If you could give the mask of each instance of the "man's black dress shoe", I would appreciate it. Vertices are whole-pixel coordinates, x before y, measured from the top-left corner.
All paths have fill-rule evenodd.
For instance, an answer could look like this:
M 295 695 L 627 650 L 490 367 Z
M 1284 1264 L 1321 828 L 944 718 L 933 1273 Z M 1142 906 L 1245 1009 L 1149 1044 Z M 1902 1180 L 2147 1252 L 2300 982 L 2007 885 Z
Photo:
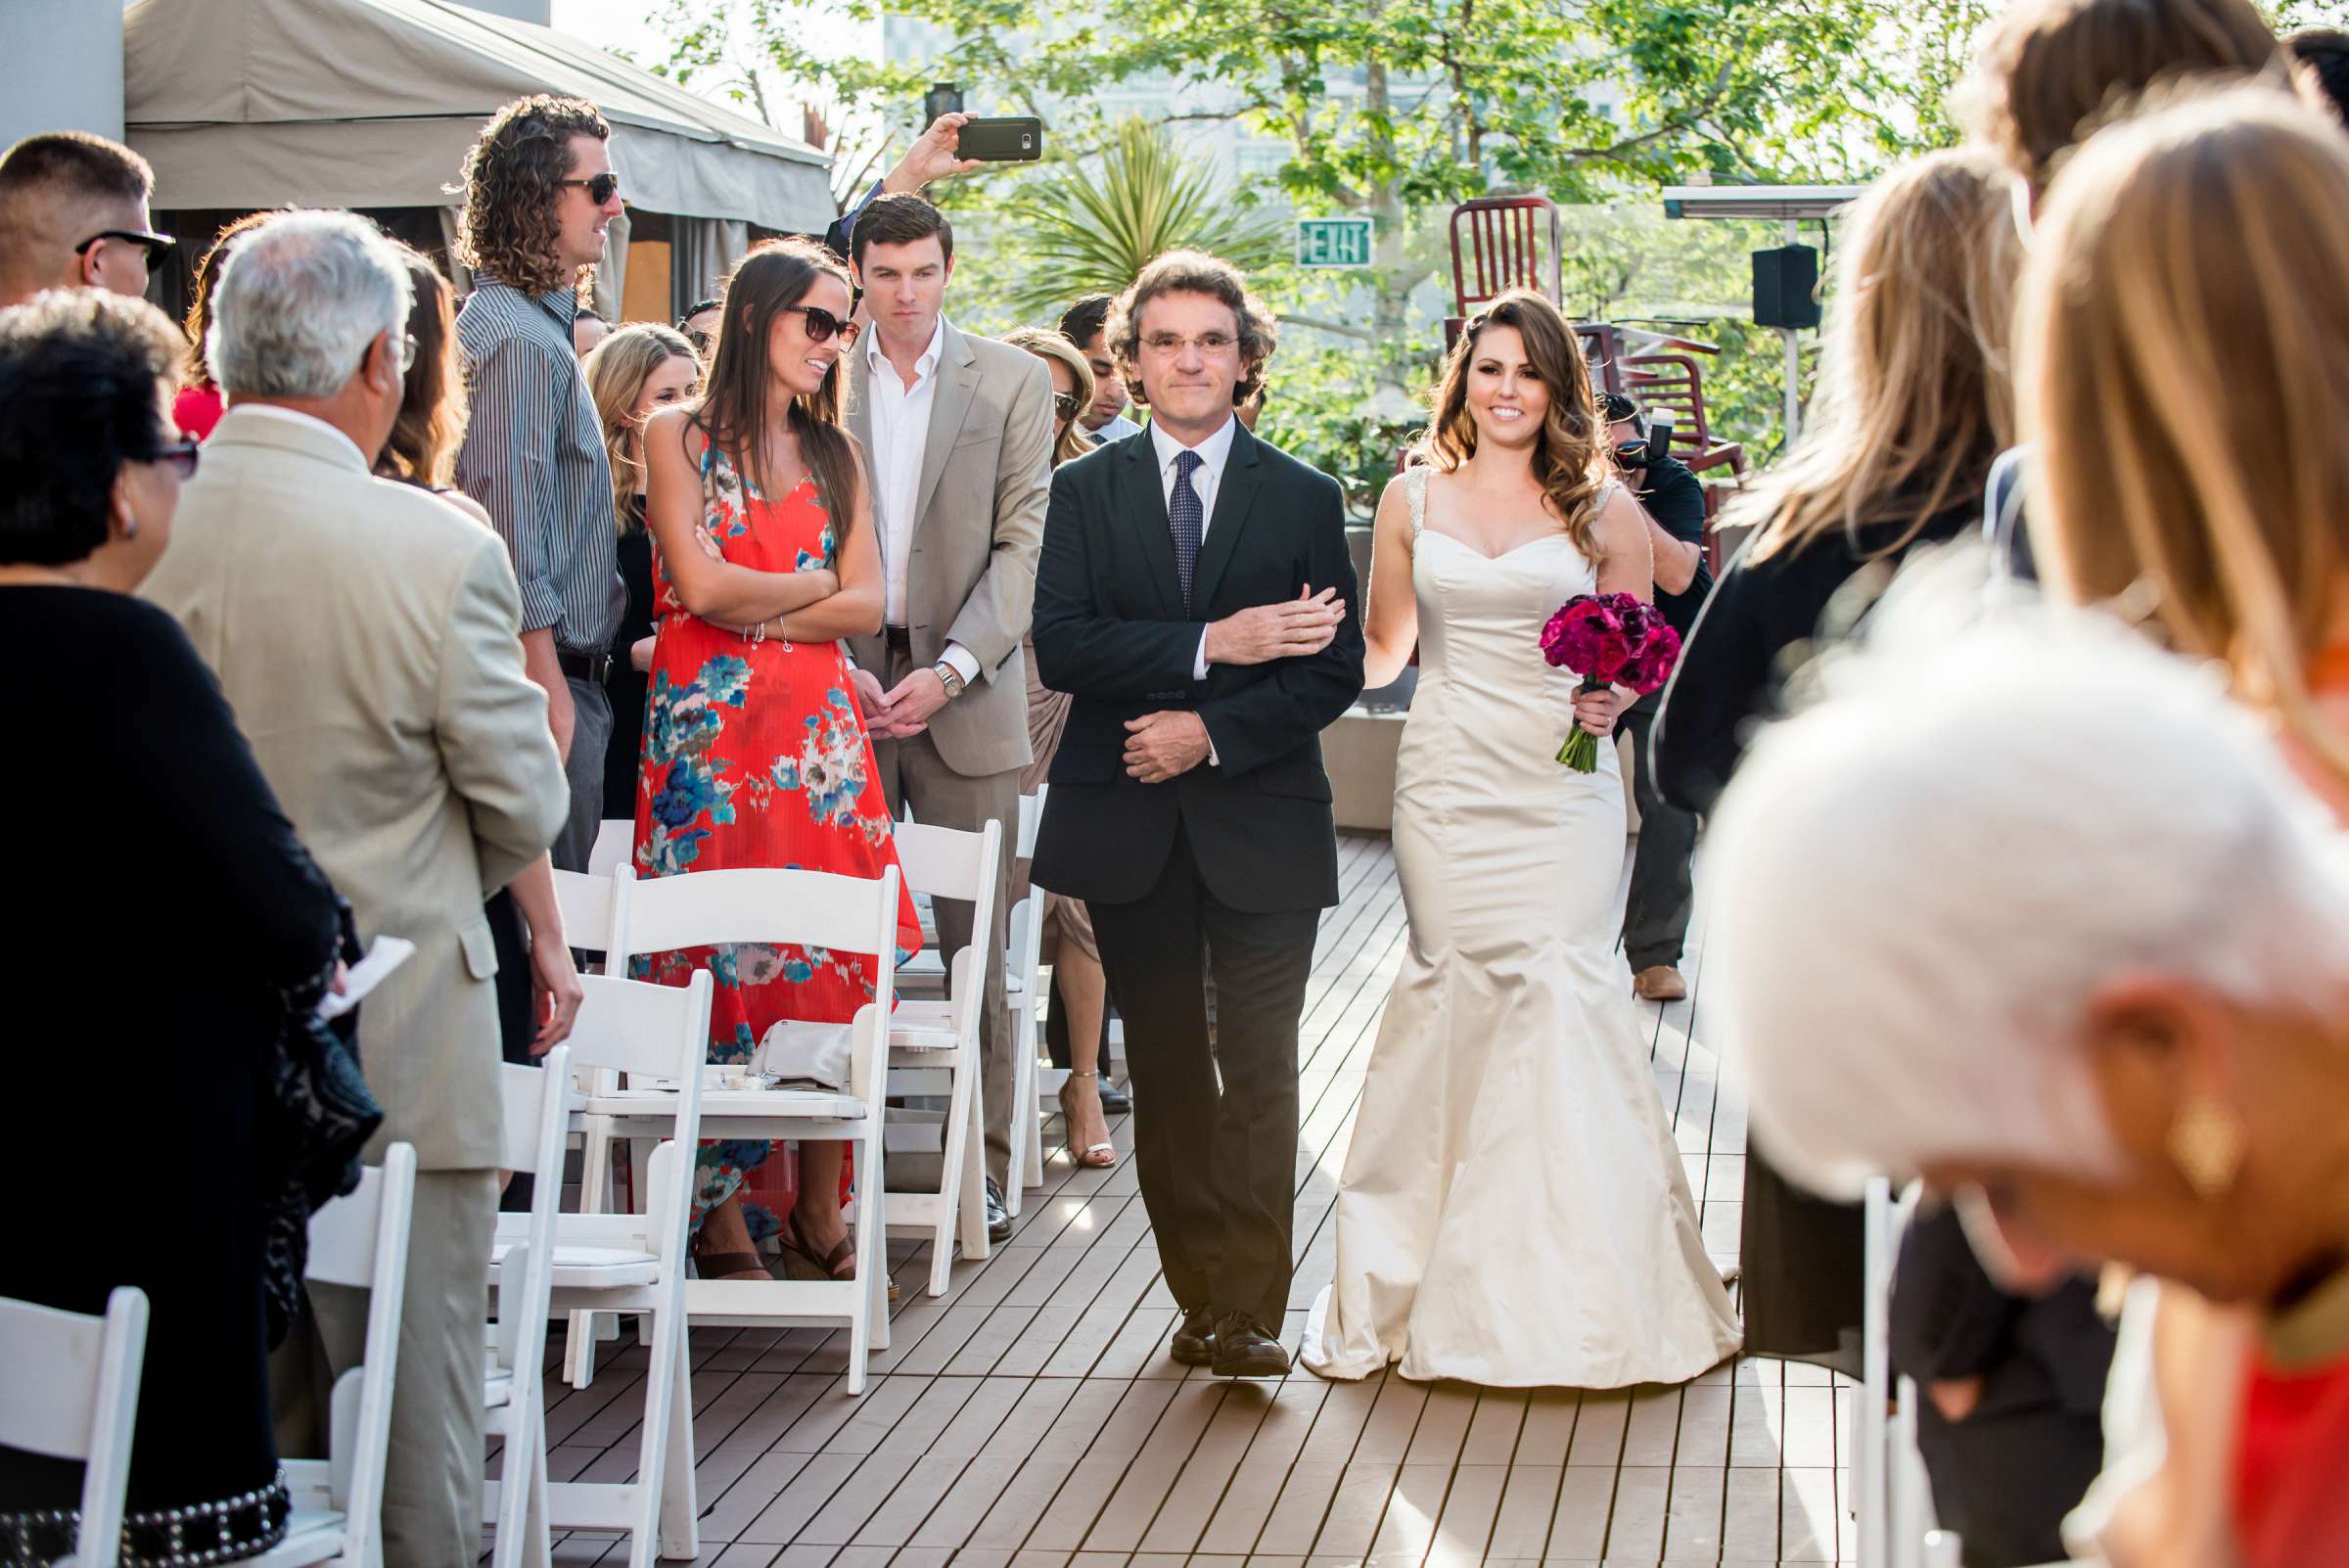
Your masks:
M 1187 1311 L 1174 1332 L 1170 1348 L 1173 1359 L 1178 1363 L 1199 1366 L 1210 1365 L 1216 1359 L 1217 1337 L 1215 1318 L 1209 1309 L 1202 1307 Z
M 1277 1339 L 1246 1314 L 1229 1314 L 1218 1323 L 1212 1371 L 1220 1377 L 1282 1377 L 1290 1370 L 1289 1357 Z
M 1098 1091 L 1103 1112 L 1107 1115 L 1128 1114 L 1131 1110 L 1131 1100 L 1128 1093 L 1114 1084 L 1105 1075 L 1099 1082 Z
M 985 1199 L 988 1232 L 990 1243 L 999 1244 L 1007 1241 L 1011 1234 L 1012 1224 L 1000 1187 L 990 1176 L 985 1182 Z

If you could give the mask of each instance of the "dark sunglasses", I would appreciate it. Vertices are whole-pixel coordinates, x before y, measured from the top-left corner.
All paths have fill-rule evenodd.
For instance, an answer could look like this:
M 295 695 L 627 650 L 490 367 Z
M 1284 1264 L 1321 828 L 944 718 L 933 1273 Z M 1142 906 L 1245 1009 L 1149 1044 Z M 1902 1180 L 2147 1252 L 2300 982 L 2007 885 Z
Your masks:
M 142 461 L 168 463 L 182 482 L 191 480 L 196 476 L 199 466 L 200 446 L 197 441 L 190 439 L 162 446 L 145 456 Z
M 176 246 L 176 240 L 171 236 L 146 231 L 105 230 L 81 241 L 74 248 L 74 255 L 83 256 L 102 240 L 113 240 L 138 246 L 146 252 L 150 268 L 160 265 Z
M 700 356 L 707 358 L 711 350 L 714 338 L 714 334 L 704 331 L 679 330 Z
M 562 179 L 555 183 L 565 187 L 577 186 L 585 189 L 593 204 L 600 207 L 609 203 L 620 189 L 620 177 L 614 172 L 607 171 L 589 177 Z
M 852 345 L 861 330 L 861 324 L 852 319 L 843 320 L 824 308 L 806 305 L 795 304 L 779 307 L 784 310 L 800 313 L 805 317 L 806 334 L 811 342 L 822 343 L 839 334 L 844 345 Z
M 1070 392 L 1057 392 L 1052 395 L 1057 416 L 1064 420 L 1074 418 L 1078 413 L 1082 405 L 1077 394 Z

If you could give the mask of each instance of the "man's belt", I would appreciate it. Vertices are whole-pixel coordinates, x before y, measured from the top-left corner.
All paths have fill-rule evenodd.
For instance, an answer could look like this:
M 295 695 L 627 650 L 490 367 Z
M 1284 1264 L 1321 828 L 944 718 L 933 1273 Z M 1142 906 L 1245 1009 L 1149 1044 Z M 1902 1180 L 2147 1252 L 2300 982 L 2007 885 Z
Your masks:
M 604 683 L 615 661 L 609 653 L 590 655 L 557 649 L 558 666 L 566 675 L 597 684 Z
M 890 650 L 911 653 L 910 629 L 904 626 L 888 625 L 884 627 L 883 633 L 886 645 Z

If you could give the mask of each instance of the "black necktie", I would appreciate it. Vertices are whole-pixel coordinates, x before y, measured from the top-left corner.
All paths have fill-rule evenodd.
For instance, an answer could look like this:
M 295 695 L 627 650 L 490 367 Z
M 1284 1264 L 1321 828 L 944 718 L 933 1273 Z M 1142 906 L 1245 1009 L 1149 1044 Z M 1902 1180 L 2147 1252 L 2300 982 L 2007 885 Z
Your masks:
M 1175 462 L 1176 473 L 1169 502 L 1169 515 L 1185 613 L 1190 610 L 1196 564 L 1203 536 L 1203 507 L 1199 496 L 1192 486 L 1190 476 L 1204 463 L 1197 453 L 1188 449 L 1178 452 Z

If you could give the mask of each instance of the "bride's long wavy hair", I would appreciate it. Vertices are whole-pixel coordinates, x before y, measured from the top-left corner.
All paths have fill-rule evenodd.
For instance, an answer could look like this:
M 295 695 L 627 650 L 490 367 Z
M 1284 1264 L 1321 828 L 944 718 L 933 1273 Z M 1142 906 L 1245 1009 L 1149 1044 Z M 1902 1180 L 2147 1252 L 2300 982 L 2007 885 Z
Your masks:
M 1607 481 L 1602 436 L 1586 358 L 1577 336 L 1554 303 L 1531 290 L 1510 290 L 1465 325 L 1432 395 L 1433 423 L 1413 452 L 1442 472 L 1454 472 L 1477 452 L 1477 429 L 1466 403 L 1468 376 L 1482 337 L 1495 326 L 1516 330 L 1528 360 L 1550 397 L 1533 456 L 1533 470 L 1548 506 L 1577 549 L 1594 561 L 1600 554 L 1593 535 L 1598 504 Z

